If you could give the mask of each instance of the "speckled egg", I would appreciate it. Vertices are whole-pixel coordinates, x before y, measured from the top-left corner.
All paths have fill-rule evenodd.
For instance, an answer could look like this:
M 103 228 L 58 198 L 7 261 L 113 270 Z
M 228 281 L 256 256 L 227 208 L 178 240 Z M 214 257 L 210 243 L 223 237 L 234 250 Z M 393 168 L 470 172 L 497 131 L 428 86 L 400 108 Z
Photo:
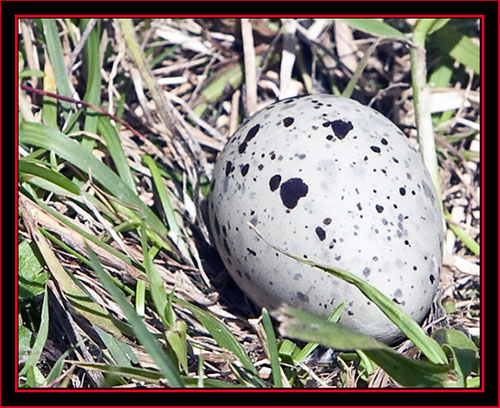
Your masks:
M 249 227 L 249 222 L 273 245 L 295 255 L 319 263 L 346 270 L 366 280 L 403 308 L 415 320 L 420 323 L 428 312 L 438 284 L 442 260 L 443 233 L 440 206 L 430 177 L 419 154 L 406 137 L 392 122 L 376 111 L 350 99 L 330 95 L 320 94 L 282 100 L 267 107 L 247 120 L 229 140 L 218 158 L 214 169 L 209 204 L 210 224 L 216 246 L 227 269 L 238 285 L 257 304 L 273 310 L 283 303 L 327 317 L 342 301 L 345 305 L 340 322 L 389 344 L 402 337 L 399 329 L 355 287 L 319 269 L 303 264 L 276 251 Z

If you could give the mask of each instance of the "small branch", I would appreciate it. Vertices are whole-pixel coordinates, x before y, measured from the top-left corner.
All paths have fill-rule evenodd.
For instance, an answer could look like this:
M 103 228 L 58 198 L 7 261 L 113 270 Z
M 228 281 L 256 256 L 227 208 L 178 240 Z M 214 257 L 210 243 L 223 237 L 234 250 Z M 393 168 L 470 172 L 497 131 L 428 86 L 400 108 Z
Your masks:
M 244 58 L 245 74 L 246 96 L 246 104 L 248 117 L 257 111 L 257 93 L 256 72 L 255 53 L 252 29 L 252 24 L 248 18 L 241 18 L 241 32 L 243 44 Z
M 25 90 L 27 92 L 33 93 L 44 96 L 51 97 L 55 99 L 67 102 L 72 103 L 78 106 L 83 106 L 91 109 L 103 115 L 104 115 L 117 122 L 131 131 L 136 136 L 140 138 L 141 140 L 146 141 L 147 139 L 145 136 L 136 130 L 129 124 L 124 120 L 108 112 L 102 108 L 84 101 L 77 100 L 72 98 L 30 87 L 25 85 L 21 85 L 21 89 Z

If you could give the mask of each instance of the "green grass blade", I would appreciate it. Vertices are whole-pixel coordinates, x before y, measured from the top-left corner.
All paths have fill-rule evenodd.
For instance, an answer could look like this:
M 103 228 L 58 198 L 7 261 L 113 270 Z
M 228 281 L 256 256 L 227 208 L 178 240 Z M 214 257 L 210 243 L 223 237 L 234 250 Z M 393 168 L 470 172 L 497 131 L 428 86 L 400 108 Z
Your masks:
M 264 307 L 262 310 L 262 323 L 264 330 L 266 334 L 270 360 L 274 387 L 281 388 L 283 387 L 279 357 L 275 334 L 269 314 L 267 310 Z
M 76 344 L 65 351 L 57 360 L 52 367 L 49 373 L 46 378 L 46 384 L 49 385 L 58 378 L 61 374 L 65 363 L 68 356 L 76 349 L 82 345 L 84 341 L 82 340 Z
M 85 239 L 90 241 L 107 251 L 129 265 L 134 265 L 140 270 L 142 267 L 133 263 L 130 258 L 125 255 L 111 246 L 103 242 L 97 237 L 89 233 L 67 219 L 67 218 L 48 206 L 43 202 L 35 198 L 36 203 L 45 211 L 67 226 L 71 228 L 75 233 L 81 235 Z
M 444 214 L 445 218 L 448 222 L 448 227 L 467 247 L 474 255 L 479 255 L 480 251 L 480 245 L 472 238 L 458 225 L 453 223 L 453 219 L 450 213 L 445 212 Z
M 146 226 L 142 222 L 141 229 L 141 243 L 144 260 L 143 261 L 143 266 L 148 277 L 151 295 L 155 308 L 163 323 L 166 327 L 170 327 L 168 319 L 165 316 L 165 311 L 167 303 L 167 297 L 161 276 L 151 260 L 147 244 Z
M 267 242 L 253 226 L 254 225 L 248 224 L 257 234 L 261 238 L 277 251 L 304 264 L 315 267 L 331 274 L 355 286 L 385 314 L 424 354 L 430 361 L 436 364 L 447 364 L 447 359 L 445 354 L 437 342 L 425 334 L 421 327 L 405 312 L 396 304 L 381 292 L 362 279 L 351 273 L 340 269 L 335 269 L 329 266 L 318 264 L 314 262 L 291 254 Z
M 306 312 L 294 309 L 288 308 L 283 313 L 281 330 L 287 335 L 306 341 L 313 341 L 335 349 L 344 350 L 360 349 L 372 360 L 391 376 L 396 381 L 403 386 L 412 387 L 438 387 L 453 386 L 456 379 L 447 364 L 441 365 L 428 362 L 410 359 L 399 354 L 384 344 L 368 336 L 360 334 L 353 330 L 338 324 L 332 323 Z
M 376 36 L 383 37 L 395 37 L 405 39 L 405 35 L 385 22 L 370 18 L 348 18 L 340 20 L 354 28 Z
M 479 362 L 479 354 L 478 349 L 474 342 L 466 336 L 463 332 L 452 329 L 440 329 L 435 333 L 434 338 L 442 345 L 446 345 L 452 352 L 454 365 L 456 370 L 464 380 L 475 368 L 475 367 Z
M 100 71 L 101 69 L 99 43 L 99 30 L 100 26 L 99 21 L 92 29 L 85 44 L 85 61 L 87 68 L 87 78 L 85 94 L 83 100 L 91 104 L 98 106 L 100 105 L 100 94 L 101 76 Z M 98 114 L 89 108 L 85 117 L 84 130 L 90 133 L 96 134 L 97 126 Z M 90 19 L 81 19 L 81 31 L 84 32 Z M 90 140 L 89 147 L 94 145 L 94 140 Z
M 65 62 L 62 47 L 59 39 L 59 35 L 55 19 L 41 19 L 48 52 L 54 75 L 56 79 L 58 93 L 69 98 L 73 96 L 67 75 Z M 61 106 L 67 111 L 71 110 L 72 106 L 70 102 L 60 101 Z M 67 112 L 64 113 L 67 117 Z
M 138 279 L 136 283 L 135 300 L 135 308 L 138 315 L 143 318 L 145 314 L 145 300 L 146 286 L 144 281 L 139 279 Z
M 87 249 L 92 267 L 105 288 L 124 313 L 138 340 L 143 346 L 158 366 L 161 373 L 168 381 L 170 386 L 176 388 L 183 387 L 184 383 L 177 369 L 154 336 L 150 333 L 140 317 L 137 314 L 132 306 L 102 267 L 96 255 L 88 245 Z
M 57 127 L 57 102 L 55 98 L 44 96 L 42 104 L 42 122 L 48 126 L 55 128 Z M 55 93 L 57 92 L 56 80 L 50 63 L 50 59 L 46 60 L 44 71 L 43 90 L 48 92 Z
M 129 188 L 131 191 L 137 191 L 132 172 L 123 149 L 123 146 L 119 137 L 115 129 L 108 118 L 104 116 L 99 116 L 97 123 L 97 129 L 104 139 L 107 147 L 117 171 L 121 178 Z
M 20 130 L 19 137 L 21 143 L 29 144 L 48 149 L 53 151 L 59 156 L 86 173 L 91 172 L 92 178 L 97 181 L 115 197 L 120 201 L 133 208 L 138 208 L 148 225 L 157 232 L 163 235 L 167 236 L 167 230 L 161 221 L 151 209 L 145 205 L 141 199 L 129 188 L 121 178 L 102 162 L 95 157 L 92 153 L 84 149 L 76 142 L 67 136 L 57 130 L 48 128 L 39 124 L 28 122 L 23 122 Z
M 20 178 L 25 174 L 33 175 L 48 181 L 62 188 L 72 194 L 76 195 L 80 195 L 80 189 L 77 185 L 67 178 L 61 174 L 48 169 L 32 162 L 25 160 L 21 158 L 18 163 L 19 166 Z
M 475 43 L 466 35 L 461 32 L 452 24 L 446 24 L 443 28 L 433 34 L 433 41 L 443 53 L 445 52 L 462 64 L 472 69 L 476 74 L 480 73 L 480 47 Z
M 34 243 L 23 240 L 18 246 L 18 300 L 29 300 L 41 294 L 45 291 L 45 284 L 49 277 L 49 273 L 44 270 L 43 260 L 39 258 L 37 252 L 35 251 L 36 247 Z
M 167 330 L 166 337 L 169 344 L 175 355 L 178 360 L 183 372 L 187 374 L 189 369 L 188 365 L 187 344 L 187 326 L 185 322 L 181 320 L 176 321 L 171 329 Z
M 34 370 L 40 358 L 44 346 L 48 336 L 49 322 L 48 294 L 47 289 L 45 291 L 40 319 L 40 324 L 38 332 L 30 354 L 26 361 L 24 366 L 19 373 L 19 376 L 25 375 L 29 370 Z
M 155 370 L 143 368 L 139 368 L 128 366 L 113 365 L 109 364 L 99 363 L 88 363 L 76 361 L 72 361 L 74 364 L 83 368 L 97 370 L 105 373 L 128 378 L 135 379 L 149 383 L 156 383 L 162 379 L 163 377 L 161 373 Z
M 257 370 L 246 352 L 238 340 L 234 336 L 224 323 L 221 322 L 208 313 L 194 305 L 179 298 L 174 298 L 175 302 L 190 311 L 196 318 L 214 338 L 219 346 L 233 353 L 247 370 L 256 376 L 258 376 Z M 261 385 L 265 387 L 264 383 L 260 381 Z
M 132 367 L 131 362 L 129 355 L 132 351 L 130 347 L 124 343 L 117 340 L 112 336 L 108 333 L 97 326 L 94 327 L 113 359 L 116 364 L 121 366 L 128 367 Z M 128 350 L 125 353 L 125 347 Z
M 121 332 L 115 324 L 116 321 L 97 303 L 89 296 L 87 292 L 82 289 L 73 278 L 63 267 L 49 245 L 47 241 L 38 230 L 31 231 L 36 238 L 34 240 L 39 250 L 53 277 L 70 302 L 81 315 L 91 322 L 107 330 L 114 335 L 119 338 L 123 337 Z
M 125 367 L 100 363 L 88 363 L 76 361 L 69 361 L 72 363 L 83 368 L 98 370 L 102 372 L 147 382 L 148 383 L 158 383 L 162 378 L 161 374 L 154 370 L 143 368 Z M 204 383 L 206 388 L 242 388 L 241 386 L 219 380 L 208 378 L 204 378 Z M 186 386 L 192 388 L 198 386 L 198 378 L 194 377 L 183 377 L 182 378 Z
M 319 343 L 312 343 L 310 342 L 305 345 L 293 359 L 297 362 L 302 362 L 306 358 L 318 347 Z M 328 318 L 328 322 L 329 321 L 333 323 L 337 323 L 341 316 L 342 312 L 344 308 L 344 303 L 342 303 L 335 308 Z
M 177 221 L 174 211 L 174 209 L 169 198 L 167 190 L 163 181 L 159 170 L 156 164 L 150 156 L 143 156 L 143 160 L 150 170 L 153 181 L 164 213 L 170 230 L 170 235 L 174 243 L 179 249 L 183 257 L 187 260 L 191 260 L 189 250 L 184 240 L 182 231 Z

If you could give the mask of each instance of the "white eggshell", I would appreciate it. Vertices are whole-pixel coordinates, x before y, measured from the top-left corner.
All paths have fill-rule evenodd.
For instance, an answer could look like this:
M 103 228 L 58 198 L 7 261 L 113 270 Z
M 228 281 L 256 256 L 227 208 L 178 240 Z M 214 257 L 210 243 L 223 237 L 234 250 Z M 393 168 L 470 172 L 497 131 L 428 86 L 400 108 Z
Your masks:
M 355 287 L 319 269 L 302 264 L 279 253 L 257 236 L 247 223 L 253 224 L 267 241 L 288 252 L 315 262 L 346 270 L 364 279 L 396 302 L 417 322 L 421 322 L 428 312 L 438 284 L 442 260 L 443 231 L 440 208 L 432 182 L 419 154 L 400 130 L 379 112 L 346 98 L 320 94 L 282 100 L 257 113 L 243 124 L 229 140 L 218 158 L 214 171 L 209 203 L 210 222 L 215 244 L 228 271 L 239 286 L 258 305 L 273 309 L 284 303 L 327 317 L 340 302 L 346 303 L 340 322 L 389 344 L 402 336 L 399 329 Z

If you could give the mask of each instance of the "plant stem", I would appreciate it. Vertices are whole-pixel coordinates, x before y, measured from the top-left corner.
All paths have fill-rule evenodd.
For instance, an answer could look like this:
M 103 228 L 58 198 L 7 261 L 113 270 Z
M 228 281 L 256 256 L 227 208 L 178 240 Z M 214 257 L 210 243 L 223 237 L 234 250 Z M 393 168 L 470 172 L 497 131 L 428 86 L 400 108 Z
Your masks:
M 434 137 L 434 134 L 430 109 L 430 90 L 427 81 L 426 56 L 425 41 L 426 35 L 435 23 L 435 19 L 421 19 L 416 22 L 413 35 L 414 46 L 410 48 L 411 70 L 415 118 L 420 148 L 424 163 L 430 173 L 438 198 L 440 204 L 441 212 L 443 210 L 438 165 Z

